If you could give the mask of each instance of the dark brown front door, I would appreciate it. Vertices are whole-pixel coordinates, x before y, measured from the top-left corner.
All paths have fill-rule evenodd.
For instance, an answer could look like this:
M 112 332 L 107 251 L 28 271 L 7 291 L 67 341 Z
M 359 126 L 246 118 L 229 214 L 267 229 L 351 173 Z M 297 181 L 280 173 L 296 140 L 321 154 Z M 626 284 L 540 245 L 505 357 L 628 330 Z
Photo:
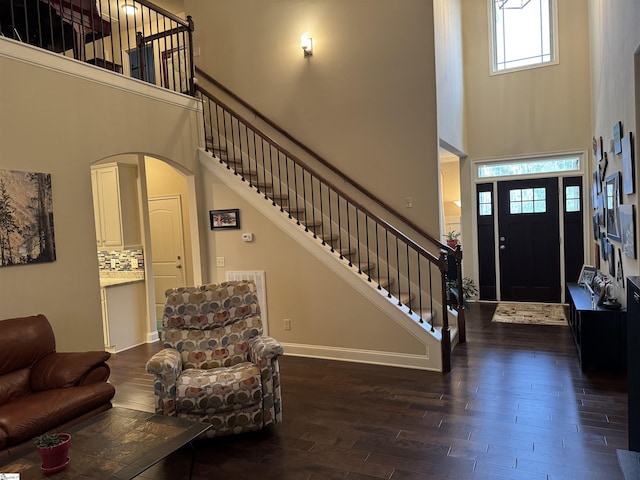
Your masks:
M 498 217 L 499 233 L 498 240 L 500 271 L 500 285 L 501 299 L 507 301 L 560 302 L 561 298 L 560 277 L 560 256 L 558 180 L 554 178 L 498 182 Z

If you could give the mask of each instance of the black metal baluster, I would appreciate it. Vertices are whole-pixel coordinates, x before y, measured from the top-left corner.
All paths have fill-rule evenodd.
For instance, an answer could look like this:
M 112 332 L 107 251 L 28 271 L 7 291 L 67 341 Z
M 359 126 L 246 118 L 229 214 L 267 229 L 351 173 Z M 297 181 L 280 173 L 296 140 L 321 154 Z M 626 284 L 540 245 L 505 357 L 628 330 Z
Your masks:
M 123 71 L 123 75 L 125 72 L 124 66 L 125 60 L 123 50 L 122 37 L 122 33 L 120 29 L 118 27 L 119 50 L 119 54 L 121 58 L 121 62 Z M 121 10 L 119 0 L 116 0 L 116 7 L 118 23 L 118 26 L 122 25 L 121 21 L 120 10 Z M 127 30 L 127 34 L 128 36 L 128 32 Z M 115 63 L 115 59 L 114 57 L 114 61 Z M 113 39 L 112 42 L 113 44 Z
M 324 233 L 325 233 L 324 228 L 324 215 L 323 204 L 322 183 L 323 183 L 319 178 L 318 183 L 319 183 L 320 211 L 321 232 L 322 242 L 322 246 L 326 245 L 326 239 Z M 314 225 L 314 230 L 317 228 L 315 224 Z
M 96 28 L 94 18 L 94 11 L 95 5 L 93 0 L 90 3 L 88 15 L 89 16 L 88 23 L 91 30 L 90 34 L 93 48 L 93 59 L 97 64 L 97 59 L 96 34 Z M 83 42 L 85 42 L 85 50 L 84 61 L 87 61 L 86 38 L 86 32 L 83 36 Z M 81 16 L 83 11 L 82 6 L 82 2 L 80 2 Z
M 303 224 L 305 225 L 305 232 L 308 232 L 307 222 L 306 209 L 308 208 L 307 205 L 306 183 L 305 178 L 305 170 L 301 165 L 302 174 L 303 194 L 303 202 L 305 210 L 305 219 Z
M 338 224 L 338 230 L 339 240 L 338 238 L 339 257 L 341 260 L 344 259 L 343 242 L 343 237 L 341 223 L 341 213 L 340 202 L 341 196 L 337 194 L 337 202 Z
M 359 219 L 359 211 L 358 207 L 354 207 L 356 208 L 355 212 L 356 222 L 356 255 L 358 266 L 358 273 L 361 274 L 363 273 L 361 267 L 362 258 L 361 257 L 361 244 L 360 240 Z
M 24 11 L 25 29 L 25 35 L 26 37 L 24 41 L 28 44 L 31 44 L 30 39 L 29 27 L 28 16 L 28 11 L 27 4 L 26 0 L 23 0 Z
M 313 238 L 315 239 L 317 238 L 317 234 L 315 230 L 316 213 L 315 202 L 315 189 L 313 183 L 313 174 L 310 174 L 311 184 L 311 201 L 312 217 L 311 222 L 313 226 L 314 224 L 313 231 Z M 309 221 L 308 223 L 305 219 L 305 225 L 308 225 Z
M 295 204 L 295 208 L 297 213 L 296 218 L 296 224 L 300 226 L 300 216 L 305 215 L 306 209 L 300 212 L 298 202 L 299 193 L 298 186 L 297 173 L 296 168 L 298 164 L 294 163 L 294 184 Z M 291 199 L 289 201 L 289 206 L 292 207 Z
M 385 228 L 385 241 L 386 253 L 387 275 L 387 287 L 388 295 L 387 293 L 388 298 L 391 298 L 391 278 L 390 274 L 389 251 L 389 232 L 387 228 Z
M 111 67 L 112 71 L 117 72 L 117 65 L 115 53 L 114 43 L 114 32 L 111 7 L 111 2 L 107 0 L 107 4 L 109 20 L 110 30 L 111 57 L 112 64 Z M 102 11 L 102 6 L 101 9 Z
M 409 314 L 412 314 L 411 301 L 411 280 L 410 259 L 409 244 L 405 242 L 406 248 L 407 270 L 408 295 L 407 306 L 409 309 Z
M 245 133 L 247 144 L 247 152 L 249 172 L 249 183 L 250 187 L 254 186 L 253 180 L 252 167 L 252 160 L 250 152 L 249 138 L 248 127 L 249 126 L 245 125 Z M 254 157 L 255 160 L 255 132 L 252 128 L 253 135 Z M 255 177 L 257 182 L 257 164 L 256 167 L 256 173 Z
M 349 268 L 353 266 L 352 260 L 351 249 L 351 224 L 349 211 L 349 207 L 350 203 L 345 199 L 346 206 L 346 210 L 347 232 L 348 247 L 349 264 L 348 262 Z
M 230 165 L 229 144 L 228 139 L 227 120 L 227 113 L 224 107 L 220 107 L 222 111 L 223 121 L 224 142 L 225 154 L 226 158 L 225 160 L 227 167 L 227 169 L 231 169 Z
M 239 155 L 240 159 L 239 168 L 241 179 L 245 182 L 244 170 L 243 151 L 242 146 L 241 125 L 240 120 L 236 118 L 237 129 L 237 133 L 239 146 Z M 236 172 L 238 169 L 238 163 L 235 157 L 235 153 L 236 149 L 234 144 L 234 156 Z
M 50 1 L 51 0 L 47 0 L 48 9 L 49 17 L 49 27 L 51 42 L 51 49 L 55 51 L 55 42 L 54 33 L 53 22 L 52 7 Z M 63 33 L 61 37 L 64 37 Z M 63 54 L 64 52 L 64 47 L 63 49 Z
M 329 236 L 331 239 L 330 245 L 331 245 L 330 251 L 334 253 L 333 234 L 333 223 L 332 210 L 331 195 L 332 189 L 328 187 L 328 198 L 329 220 Z
M 401 297 L 401 280 L 400 265 L 399 254 L 398 237 L 394 236 L 395 240 L 396 262 L 397 276 L 398 286 L 397 284 L 398 292 L 398 306 L 402 306 Z
M 277 168 L 278 166 L 277 176 L 278 182 L 277 182 L 279 189 L 279 195 L 281 199 L 282 197 L 282 184 L 283 182 L 281 168 L 280 150 L 276 147 L 278 155 L 277 156 Z M 274 185 L 273 190 L 274 202 L 276 195 L 275 184 Z M 280 206 L 280 211 L 283 212 L 284 210 L 281 204 Z
M 274 172 L 273 165 L 272 150 L 272 146 L 270 142 L 269 144 L 269 159 L 270 167 L 271 189 L 272 190 L 271 194 L 273 198 L 271 198 L 272 202 L 273 207 L 274 206 L 276 205 L 275 201 Z M 265 185 L 265 191 L 266 189 L 266 183 Z
M 289 159 L 288 155 L 285 155 L 285 161 L 286 181 L 286 185 L 287 199 L 281 198 L 281 206 L 284 205 L 285 200 L 287 202 L 287 206 L 288 218 L 290 219 L 292 218 L 291 211 L 292 203 L 291 205 L 290 199 L 291 191 L 290 187 L 289 166 Z M 294 164 L 294 170 L 295 168 L 295 161 Z
M 422 271 L 420 259 L 421 255 L 420 252 L 417 252 L 418 260 L 417 267 L 418 265 L 418 281 L 419 303 L 419 323 L 423 323 L 423 301 L 422 299 L 423 295 L 421 279 L 421 271 Z
M 380 265 L 381 265 L 379 249 L 379 225 L 376 221 L 375 230 L 376 253 L 376 259 L 377 267 L 376 265 L 377 285 L 377 289 L 381 291 L 380 276 Z
M 38 25 L 38 31 L 39 47 L 43 49 L 42 28 L 41 16 L 40 5 L 41 1 L 38 1 L 36 5 Z
M 370 255 L 369 236 L 369 232 L 368 221 L 369 217 L 366 213 L 365 216 L 365 237 L 366 241 L 367 263 L 367 277 L 368 282 L 371 282 L 371 268 Z
M 431 322 L 430 320 L 431 328 L 431 332 L 434 332 L 435 330 L 433 323 L 433 294 L 432 277 L 432 273 L 433 267 L 431 264 L 429 267 L 429 282 L 430 300 Z M 446 303 L 444 306 L 443 304 L 443 309 L 447 308 Z

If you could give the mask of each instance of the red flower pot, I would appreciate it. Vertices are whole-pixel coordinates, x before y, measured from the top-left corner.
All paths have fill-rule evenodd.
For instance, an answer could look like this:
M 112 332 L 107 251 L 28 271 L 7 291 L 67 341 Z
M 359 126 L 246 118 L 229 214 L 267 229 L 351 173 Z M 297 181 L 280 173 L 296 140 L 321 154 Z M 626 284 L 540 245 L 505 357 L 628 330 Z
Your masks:
M 57 445 L 50 447 L 37 447 L 37 450 L 40 456 L 42 462 L 41 467 L 42 471 L 48 474 L 59 472 L 68 466 L 70 459 L 68 454 L 71 443 L 71 435 L 64 433 L 58 435 L 64 438 L 63 442 Z
M 456 248 L 459 243 L 459 240 L 457 239 L 447 239 L 446 242 L 448 246 L 454 249 Z

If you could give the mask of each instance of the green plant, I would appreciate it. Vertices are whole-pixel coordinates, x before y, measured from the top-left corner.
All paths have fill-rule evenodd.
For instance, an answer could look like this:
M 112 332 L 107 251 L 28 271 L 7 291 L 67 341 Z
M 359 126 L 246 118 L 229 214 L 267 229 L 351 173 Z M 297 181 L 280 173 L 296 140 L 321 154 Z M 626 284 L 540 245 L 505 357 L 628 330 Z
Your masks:
M 64 442 L 68 438 L 66 434 L 56 434 L 46 433 L 36 437 L 35 440 L 35 446 L 39 448 L 47 448 L 55 446 L 60 444 Z
M 473 297 L 478 294 L 478 289 L 473 279 L 469 277 L 463 277 L 462 284 L 463 302 L 466 307 L 467 300 Z M 457 281 L 453 280 L 447 281 L 447 286 L 449 293 L 455 297 L 457 304 L 458 296 Z
M 447 232 L 446 236 L 444 237 L 448 240 L 458 240 L 461 234 L 461 233 L 454 230 Z

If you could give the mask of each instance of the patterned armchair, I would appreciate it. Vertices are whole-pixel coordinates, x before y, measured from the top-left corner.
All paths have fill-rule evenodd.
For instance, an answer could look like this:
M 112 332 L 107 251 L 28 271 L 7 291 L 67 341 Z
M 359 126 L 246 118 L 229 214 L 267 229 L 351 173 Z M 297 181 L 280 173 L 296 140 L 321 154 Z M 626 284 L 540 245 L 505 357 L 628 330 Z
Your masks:
M 282 421 L 281 398 L 278 357 L 283 354 L 283 348 L 276 340 L 262 335 L 263 331 L 255 286 L 252 281 L 235 281 L 196 287 L 183 287 L 167 290 L 163 319 L 162 339 L 164 348 L 147 362 L 147 371 L 155 376 L 154 384 L 155 408 L 157 413 L 209 422 L 214 426 L 206 432 L 207 438 L 256 430 Z

